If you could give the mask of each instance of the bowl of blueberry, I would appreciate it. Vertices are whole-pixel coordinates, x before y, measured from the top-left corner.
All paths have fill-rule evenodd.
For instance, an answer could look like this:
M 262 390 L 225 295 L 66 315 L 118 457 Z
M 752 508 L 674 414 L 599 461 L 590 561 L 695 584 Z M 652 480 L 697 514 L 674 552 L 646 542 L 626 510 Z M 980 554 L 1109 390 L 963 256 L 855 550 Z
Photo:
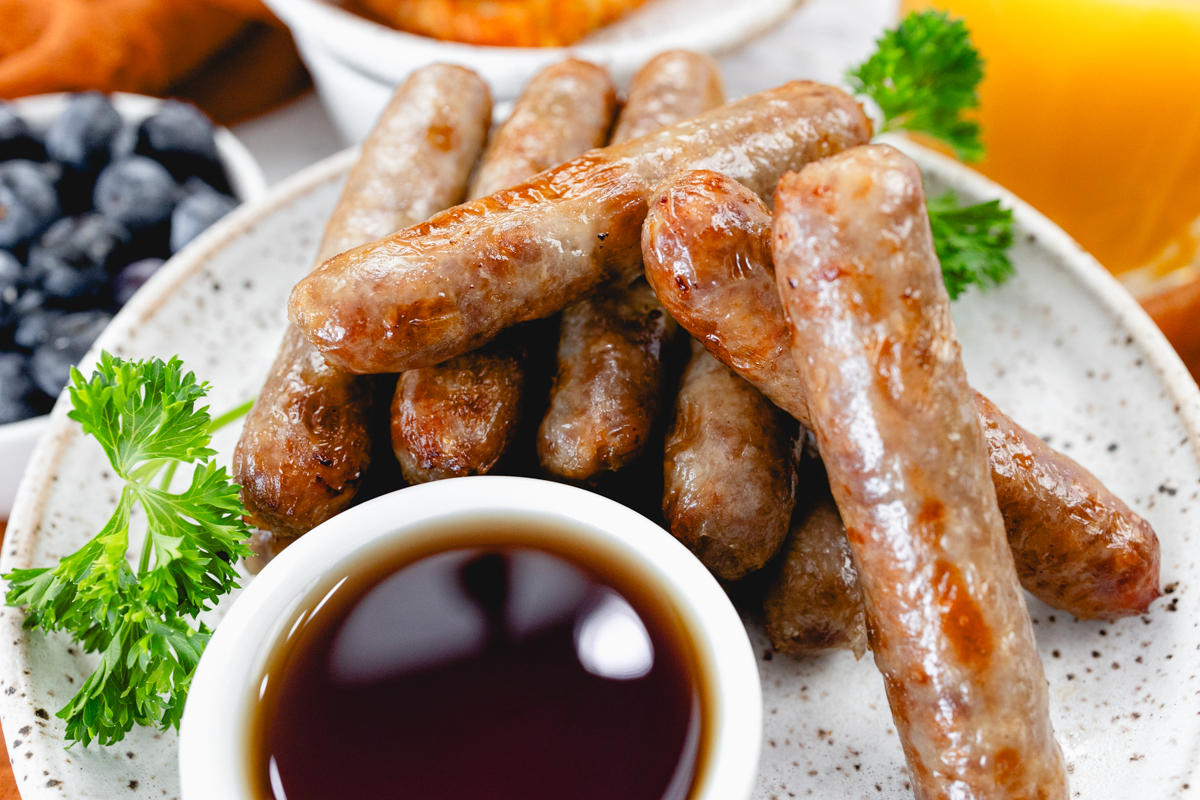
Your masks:
M 238 204 L 264 196 L 267 184 L 254 158 L 229 131 L 215 126 L 198 108 L 186 103 L 134 95 L 89 92 L 33 96 L 0 104 L 0 453 L 0 519 L 7 516 L 23 468 L 42 428 L 44 417 L 68 380 L 70 367 L 79 361 L 116 312 L 163 263 Z

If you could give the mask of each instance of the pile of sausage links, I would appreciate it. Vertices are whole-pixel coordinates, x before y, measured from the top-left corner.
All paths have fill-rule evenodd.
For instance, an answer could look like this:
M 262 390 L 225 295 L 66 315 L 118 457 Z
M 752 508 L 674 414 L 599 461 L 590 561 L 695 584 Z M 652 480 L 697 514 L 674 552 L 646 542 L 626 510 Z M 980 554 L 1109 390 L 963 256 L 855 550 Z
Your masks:
M 662 460 L 662 522 L 718 577 L 729 582 L 765 573 L 764 622 L 776 650 L 798 656 L 833 647 L 871 651 L 883 677 L 917 797 L 1068 798 L 1067 771 L 1050 723 L 1048 691 L 1021 589 L 1081 619 L 1110 619 L 1144 613 L 1159 594 L 1159 549 L 1154 531 L 1090 473 L 1025 430 L 968 385 L 931 236 L 920 172 L 907 155 L 871 142 L 872 124 L 854 99 L 835 87 L 800 80 L 726 104 L 718 69 L 708 57 L 677 50 L 653 58 L 634 78 L 622 106 L 605 70 L 573 59 L 549 67 L 529 81 L 509 118 L 492 132 L 489 88 L 473 71 L 441 64 L 418 70 L 399 88 L 366 143 L 327 226 L 314 269 L 290 293 L 288 331 L 238 444 L 234 468 L 262 550 L 269 554 L 352 504 L 371 472 L 387 461 L 410 483 L 502 471 L 515 452 L 527 452 L 542 476 L 593 487 L 631 464 Z M 539 384 L 539 358 L 552 361 L 557 329 L 557 373 Z

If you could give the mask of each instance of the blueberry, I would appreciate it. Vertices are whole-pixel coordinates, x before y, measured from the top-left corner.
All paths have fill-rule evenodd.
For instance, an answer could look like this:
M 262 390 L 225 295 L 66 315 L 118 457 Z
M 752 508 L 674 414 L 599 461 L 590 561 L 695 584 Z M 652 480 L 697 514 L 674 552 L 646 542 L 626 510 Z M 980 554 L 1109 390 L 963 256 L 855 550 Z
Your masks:
M 24 276 L 24 270 L 21 264 L 12 254 L 5 250 L 0 250 L 0 329 L 6 329 L 16 322 L 17 316 L 14 307 L 20 295 L 20 290 Z
M 0 161 L 15 159 L 26 159 L 41 162 L 45 157 L 45 149 L 39 140 L 35 137 L 21 117 L 17 115 L 15 108 L 11 103 L 0 102 Z
M 39 308 L 30 311 L 21 318 L 13 335 L 13 339 L 17 347 L 32 351 L 49 341 L 52 329 L 55 323 L 67 313 L 63 311 Z
M 91 213 L 60 219 L 48 228 L 35 247 L 38 251 L 52 254 L 61 258 L 77 268 L 83 268 L 87 266 L 116 267 L 115 259 L 119 257 L 119 250 L 131 237 L 130 232 L 119 223 L 100 214 Z M 33 266 L 33 253 L 31 249 L 30 265 Z
M 11 160 L 0 164 L 0 248 L 13 249 L 34 237 L 59 216 L 59 206 L 57 196 L 52 182 L 43 166 L 27 160 Z
M 133 230 L 149 227 L 169 218 L 174 207 L 177 187 L 169 172 L 160 164 L 146 157 L 133 156 L 109 165 L 99 174 L 94 193 L 94 204 L 97 211 Z
M 194 174 L 222 191 L 228 191 L 228 182 L 218 158 L 212 122 L 196 107 L 186 103 L 168 100 L 156 114 L 144 120 L 139 127 L 136 153 L 154 158 L 167 167 L 176 179 L 181 181 Z
M 219 193 L 213 186 L 197 176 L 192 176 L 184 180 L 180 188 L 180 195 L 181 199 L 203 192 L 215 193 Z
M 110 146 L 111 161 L 117 161 L 136 154 L 136 148 L 138 141 L 139 125 L 131 122 L 124 122 L 121 128 L 114 137 Z
M 234 198 L 209 190 L 201 190 L 187 197 L 178 204 L 172 214 L 170 236 L 170 250 L 172 255 L 237 206 L 237 202 Z
M 119 307 L 128 302 L 134 294 L 164 263 L 163 259 L 157 258 L 146 258 L 132 263 L 123 268 L 115 278 L 113 287 L 114 303 Z
M 97 214 L 86 214 L 81 216 L 64 218 L 54 223 L 30 250 L 29 271 L 38 280 L 47 296 L 66 301 L 77 301 L 100 294 L 108 282 L 108 269 L 115 266 L 115 256 L 121 247 L 130 240 L 130 233 L 119 223 Z
M 24 399 L 30 393 L 32 386 L 27 369 L 25 356 L 14 353 L 0 353 L 0 423 L 16 422 L 34 415 L 34 411 L 26 406 Z
M 6 250 L 0 250 L 0 296 L 9 287 L 18 288 L 23 281 L 24 270 L 20 262 L 13 254 Z M 15 297 L 11 299 L 15 301 Z
M 47 153 L 50 158 L 79 172 L 93 173 L 103 168 L 110 158 L 110 145 L 122 125 L 121 117 L 106 96 L 98 92 L 86 92 L 71 96 L 64 111 L 52 122 L 46 133 L 45 144 Z
M 56 320 L 51 324 L 47 341 L 36 349 L 30 361 L 30 372 L 37 388 L 51 396 L 57 396 L 69 380 L 71 367 L 78 363 L 111 319 L 111 315 L 103 311 L 91 310 L 66 315 Z
M 41 290 L 34 288 L 24 290 L 13 306 L 14 312 L 22 319 L 26 316 L 40 310 L 45 302 L 45 296 Z

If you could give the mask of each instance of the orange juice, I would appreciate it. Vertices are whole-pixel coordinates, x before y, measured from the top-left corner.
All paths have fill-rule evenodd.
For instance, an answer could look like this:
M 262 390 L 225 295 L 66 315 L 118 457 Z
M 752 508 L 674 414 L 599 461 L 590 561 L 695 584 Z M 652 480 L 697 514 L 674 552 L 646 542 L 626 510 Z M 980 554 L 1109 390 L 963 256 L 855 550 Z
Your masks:
M 977 167 L 1052 218 L 1136 292 L 1171 271 L 1200 269 L 1200 0 L 903 0 L 904 12 L 935 6 L 964 19 L 987 65 L 981 92 L 980 120 L 988 155 Z

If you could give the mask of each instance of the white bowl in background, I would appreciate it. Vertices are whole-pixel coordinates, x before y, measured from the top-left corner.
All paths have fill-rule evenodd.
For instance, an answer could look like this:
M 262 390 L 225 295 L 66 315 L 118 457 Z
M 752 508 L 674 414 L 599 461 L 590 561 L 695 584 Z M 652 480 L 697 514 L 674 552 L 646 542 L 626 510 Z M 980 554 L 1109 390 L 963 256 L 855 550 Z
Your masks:
M 359 142 L 367 135 L 395 88 L 415 69 L 434 62 L 454 63 L 473 69 L 489 82 L 496 101 L 512 100 L 535 72 L 570 55 L 605 66 L 621 86 L 649 59 L 662 51 L 683 48 L 713 54 L 731 50 L 772 27 L 802 4 L 802 0 L 652 0 L 569 47 L 495 47 L 449 42 L 399 31 L 352 13 L 329 0 L 265 0 L 266 4 L 289 27 L 323 101 L 345 142 Z
M 18 485 L 33 449 L 46 424 L 47 416 L 43 416 L 12 423 L 0 424 L 0 499 L 0 520 L 6 519 L 10 514 Z M 255 201 L 265 196 L 267 189 L 266 179 L 256 160 L 236 136 L 224 127 L 216 127 L 215 138 L 218 156 L 226 172 L 234 196 L 243 203 Z M 71 93 L 53 93 L 30 96 L 11 101 L 19 116 L 34 130 L 43 133 L 66 106 Z M 126 93 L 113 93 L 109 96 L 122 119 L 128 122 L 138 122 L 152 115 L 164 103 L 161 99 Z
M 257 800 L 249 780 L 252 770 L 251 725 L 271 653 L 312 601 L 321 604 L 324 589 L 364 566 L 363 560 L 383 549 L 418 542 L 444 543 L 450 549 L 464 546 L 461 533 L 453 533 L 453 525 L 502 517 L 507 523 L 529 521 L 552 552 L 556 540 L 566 548 L 597 552 L 630 570 L 681 619 L 699 658 L 708 732 L 701 735 L 700 784 L 687 794 L 688 800 L 747 800 L 755 783 L 762 736 L 762 697 L 756 660 L 739 615 L 716 580 L 684 546 L 653 522 L 619 503 L 575 487 L 528 478 L 485 476 L 453 479 L 409 487 L 375 499 L 347 511 L 310 531 L 267 565 L 233 605 L 209 643 L 191 684 L 180 735 L 179 766 L 183 800 Z

